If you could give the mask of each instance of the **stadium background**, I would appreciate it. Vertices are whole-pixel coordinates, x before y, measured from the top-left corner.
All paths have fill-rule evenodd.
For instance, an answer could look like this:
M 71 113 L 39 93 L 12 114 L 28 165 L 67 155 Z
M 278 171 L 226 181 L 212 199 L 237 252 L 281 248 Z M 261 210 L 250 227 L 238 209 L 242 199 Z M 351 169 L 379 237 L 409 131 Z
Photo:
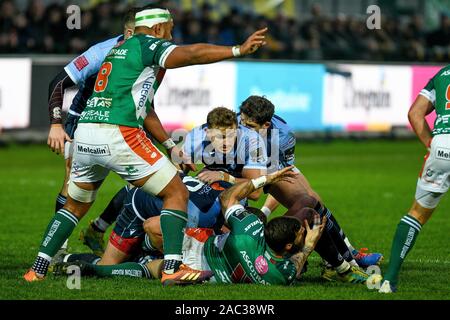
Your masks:
M 422 163 L 424 148 L 416 141 L 407 121 L 407 110 L 428 79 L 450 59 L 450 1 L 446 0 L 377 0 L 293 0 L 211 1 L 179 0 L 166 2 L 175 17 L 174 41 L 180 44 L 204 41 L 229 45 L 239 43 L 256 28 L 267 25 L 270 29 L 268 45 L 254 57 L 205 66 L 191 67 L 168 71 L 156 99 L 156 109 L 166 127 L 188 129 L 203 122 L 209 109 L 221 105 L 235 109 L 249 94 L 264 94 L 275 103 L 278 114 L 285 118 L 298 134 L 297 164 L 339 219 L 353 241 L 388 255 L 395 226 L 410 204 L 414 193 L 416 177 Z M 129 5 L 143 5 L 146 1 L 98 1 L 2 0 L 0 6 L 0 214 L 4 222 L 0 223 L 1 261 L 1 299 L 20 298 L 128 299 L 132 298 L 243 299 L 371 299 L 383 298 L 364 288 L 320 282 L 317 256 L 312 257 L 312 268 L 303 287 L 264 289 L 240 285 L 232 292 L 215 288 L 162 291 L 156 281 L 148 291 L 148 281 L 118 280 L 84 280 L 82 294 L 65 289 L 65 280 L 49 281 L 31 288 L 23 285 L 20 277 L 34 257 L 44 227 L 53 212 L 53 203 L 63 177 L 62 159 L 51 153 L 45 145 L 48 131 L 47 93 L 50 80 L 70 59 L 96 42 L 121 33 L 120 17 Z M 401 292 L 392 299 L 450 299 L 449 280 L 448 221 L 444 215 L 450 208 L 448 201 L 444 200 L 435 216 L 424 229 L 414 250 L 405 265 Z M 100 211 L 123 182 L 112 174 L 100 192 L 98 201 L 70 239 L 72 250 L 85 250 L 77 240 L 78 230 Z M 69 4 L 79 4 L 82 9 L 82 30 L 67 30 L 65 10 Z M 368 6 L 373 4 L 381 8 L 381 30 L 369 30 L 366 26 Z M 65 106 L 75 91 L 66 94 Z

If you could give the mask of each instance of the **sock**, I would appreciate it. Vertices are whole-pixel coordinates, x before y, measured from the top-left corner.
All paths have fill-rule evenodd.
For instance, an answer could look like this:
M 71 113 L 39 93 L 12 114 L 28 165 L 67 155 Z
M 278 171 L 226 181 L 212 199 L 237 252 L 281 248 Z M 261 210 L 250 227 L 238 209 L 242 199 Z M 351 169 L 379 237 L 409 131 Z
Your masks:
M 70 235 L 78 223 L 78 219 L 66 209 L 60 209 L 54 216 L 48 225 L 47 229 L 45 232 L 39 251 L 38 256 L 32 268 L 34 271 L 40 275 L 45 275 L 52 258 L 61 247 L 64 242 Z M 42 259 L 47 260 L 48 264 L 43 263 Z
M 125 186 L 119 190 L 111 200 L 107 206 L 99 217 L 104 222 L 109 225 L 105 228 L 105 231 L 107 227 L 115 222 L 120 212 L 127 195 L 128 191 L 128 186 Z M 103 228 L 99 225 L 96 226 L 100 229 Z
M 402 264 L 407 255 L 412 248 L 421 229 L 422 225 L 413 217 L 409 215 L 405 215 L 400 221 L 397 227 L 395 235 L 393 241 L 391 251 L 390 259 L 388 269 L 386 273 L 384 279 L 389 280 L 392 285 L 396 286 L 398 279 L 399 272 Z
M 164 265 L 163 269 L 165 273 L 170 274 L 176 272 L 181 264 L 182 256 L 182 245 L 184 237 L 184 227 L 186 226 L 187 218 L 187 213 L 179 210 L 162 209 L 160 217 L 161 229 L 163 237 Z
M 81 253 L 79 254 L 69 254 L 64 257 L 63 262 L 68 262 L 81 261 L 86 262 L 91 264 L 95 264 L 102 258 L 92 253 Z
M 315 251 L 320 255 L 322 259 L 326 260 L 331 267 L 335 268 L 341 265 L 345 261 L 338 251 L 330 237 L 328 233 L 324 231 L 315 248 Z
M 349 237 L 346 237 L 344 233 L 342 233 L 344 238 L 344 241 L 349 249 L 352 253 L 353 255 L 353 252 L 357 252 L 357 250 L 353 247 L 348 238 Z
M 109 223 L 105 221 L 100 217 L 99 217 L 95 219 L 92 224 L 93 229 L 98 232 L 104 233 L 110 225 Z
M 83 267 L 82 275 L 87 276 L 110 277 L 111 276 L 124 276 L 133 277 L 146 278 L 151 279 L 152 277 L 148 268 L 144 265 L 138 263 L 132 262 L 128 262 L 115 265 L 100 265 L 88 264 L 84 269 Z
M 342 264 L 341 265 L 336 267 L 335 270 L 340 274 L 345 273 L 350 270 L 350 266 L 351 267 L 349 263 L 348 262 L 344 260 Z
M 323 205 L 319 202 L 316 207 L 315 210 L 319 213 L 321 217 L 325 216 L 327 217 L 326 230 L 325 232 L 327 232 L 334 243 L 337 249 L 343 258 L 348 262 L 352 262 L 354 259 L 352 254 L 345 242 L 343 237 L 340 232 L 341 229 L 337 223 L 337 222 L 330 210 Z
M 56 200 L 55 205 L 55 212 L 57 212 L 64 207 L 65 204 L 67 199 L 66 196 L 65 196 L 60 193 L 59 193 Z
M 145 234 L 144 238 L 144 242 L 142 244 L 142 249 L 146 251 L 159 251 L 158 248 L 155 247 L 151 241 L 148 235 L 149 234 Z

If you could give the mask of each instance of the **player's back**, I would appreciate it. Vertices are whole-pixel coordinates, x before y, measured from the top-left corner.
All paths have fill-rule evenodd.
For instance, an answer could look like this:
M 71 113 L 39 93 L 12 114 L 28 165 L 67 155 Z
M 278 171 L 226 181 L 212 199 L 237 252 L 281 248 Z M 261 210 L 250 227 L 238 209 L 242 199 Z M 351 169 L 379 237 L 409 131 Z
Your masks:
M 419 93 L 424 96 L 434 105 L 437 116 L 435 122 L 433 131 L 433 135 L 440 134 L 450 134 L 450 64 L 440 70 L 428 83 L 424 89 Z
M 216 281 L 222 283 L 255 283 L 267 285 L 283 285 L 290 284 L 295 278 L 295 267 L 290 260 L 280 257 L 276 257 L 270 249 L 266 245 L 264 234 L 264 225 L 256 216 L 245 211 L 242 206 L 235 206 L 240 208 L 240 212 L 236 212 L 233 217 L 227 218 L 232 231 L 229 233 L 209 238 L 205 244 L 204 253 L 209 266 L 214 273 Z

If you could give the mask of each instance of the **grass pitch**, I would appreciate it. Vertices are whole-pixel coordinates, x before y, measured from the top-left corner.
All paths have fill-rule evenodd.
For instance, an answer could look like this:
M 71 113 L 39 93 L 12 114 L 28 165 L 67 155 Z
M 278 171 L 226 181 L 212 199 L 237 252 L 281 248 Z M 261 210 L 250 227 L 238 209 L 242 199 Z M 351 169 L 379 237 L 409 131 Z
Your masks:
M 22 280 L 22 275 L 33 263 L 43 232 L 54 211 L 54 202 L 63 178 L 63 159 L 55 155 L 45 146 L 12 146 L 0 150 L 0 299 L 214 299 L 218 300 L 243 299 L 450 299 L 450 250 L 448 246 L 450 226 L 449 221 L 450 201 L 445 197 L 430 222 L 423 228 L 414 248 L 404 264 L 400 279 L 399 292 L 394 295 L 381 295 L 361 285 L 330 283 L 320 278 L 320 258 L 315 254 L 311 257 L 308 271 L 299 285 L 288 287 L 266 287 L 255 285 L 207 285 L 178 288 L 162 288 L 159 281 L 129 278 L 115 279 L 82 279 L 81 290 L 68 290 L 65 278 L 50 276 L 43 282 L 29 284 Z M 335 141 L 330 143 L 306 143 L 297 145 L 297 163 L 312 185 L 335 215 L 355 247 L 367 247 L 372 251 L 382 252 L 388 260 L 392 238 L 399 219 L 407 212 L 413 200 L 417 175 L 423 163 L 424 149 L 417 141 Z M 82 252 L 87 250 L 78 240 L 79 230 L 100 212 L 124 182 L 112 173 L 99 191 L 98 199 L 88 215 L 80 223 L 70 238 L 69 247 L 72 252 Z M 386 262 L 381 269 L 386 269 Z

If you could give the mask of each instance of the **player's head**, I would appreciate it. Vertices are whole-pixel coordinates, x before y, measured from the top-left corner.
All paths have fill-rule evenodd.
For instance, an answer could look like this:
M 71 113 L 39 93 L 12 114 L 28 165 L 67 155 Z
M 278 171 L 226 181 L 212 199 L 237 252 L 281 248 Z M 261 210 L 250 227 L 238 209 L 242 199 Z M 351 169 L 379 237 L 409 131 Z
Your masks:
M 142 33 L 150 35 L 159 38 L 168 40 L 172 40 L 172 32 L 174 24 L 172 17 L 170 13 L 167 9 L 161 7 L 156 4 L 144 6 L 140 11 L 138 11 L 135 16 L 135 33 Z
M 123 18 L 123 26 L 124 28 L 123 33 L 125 40 L 129 38 L 134 34 L 135 24 L 135 17 L 136 13 L 141 9 L 134 7 L 127 10 Z
M 296 238 L 303 233 L 303 228 L 301 223 L 298 219 L 291 217 L 283 216 L 274 218 L 267 223 L 264 230 L 265 239 L 268 246 L 278 255 L 293 254 L 297 253 L 303 246 L 304 236 L 300 238 L 300 242 L 295 243 Z
M 224 107 L 218 107 L 209 112 L 207 118 L 207 135 L 212 144 L 215 149 L 224 154 L 229 152 L 233 150 L 237 135 L 237 117 L 235 112 L 231 110 Z
M 241 117 L 241 124 L 249 128 L 257 131 L 266 129 L 270 128 L 271 120 L 274 114 L 274 105 L 266 97 L 253 95 L 249 97 L 242 103 L 240 107 Z

